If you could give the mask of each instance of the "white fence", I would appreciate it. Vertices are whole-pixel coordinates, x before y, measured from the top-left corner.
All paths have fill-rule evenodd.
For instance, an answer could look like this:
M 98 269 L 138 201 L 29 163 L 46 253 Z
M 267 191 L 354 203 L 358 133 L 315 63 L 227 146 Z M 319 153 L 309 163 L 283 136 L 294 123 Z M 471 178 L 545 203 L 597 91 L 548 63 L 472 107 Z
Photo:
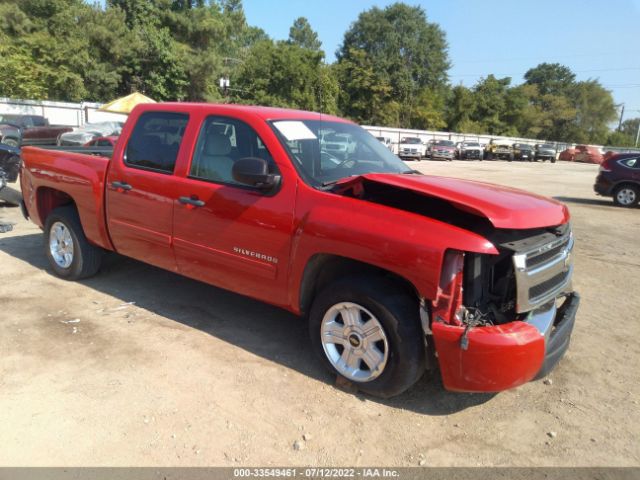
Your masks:
M 101 104 L 89 102 L 75 103 L 44 101 L 23 100 L 4 98 L 0 97 L 0 114 L 24 114 L 41 115 L 48 119 L 51 125 L 61 125 L 65 126 L 78 127 L 88 123 L 107 121 L 124 121 L 125 115 L 97 111 Z

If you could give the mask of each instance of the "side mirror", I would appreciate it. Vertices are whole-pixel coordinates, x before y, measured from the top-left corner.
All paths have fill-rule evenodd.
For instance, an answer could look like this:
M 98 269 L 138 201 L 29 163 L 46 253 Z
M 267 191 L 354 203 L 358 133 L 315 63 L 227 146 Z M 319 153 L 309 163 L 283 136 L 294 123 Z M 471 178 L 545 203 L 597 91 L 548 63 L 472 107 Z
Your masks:
M 255 157 L 246 157 L 235 162 L 232 168 L 232 175 L 234 180 L 240 183 L 262 190 L 268 190 L 276 186 L 280 180 L 280 176 L 275 174 L 270 174 L 267 162 L 264 159 Z

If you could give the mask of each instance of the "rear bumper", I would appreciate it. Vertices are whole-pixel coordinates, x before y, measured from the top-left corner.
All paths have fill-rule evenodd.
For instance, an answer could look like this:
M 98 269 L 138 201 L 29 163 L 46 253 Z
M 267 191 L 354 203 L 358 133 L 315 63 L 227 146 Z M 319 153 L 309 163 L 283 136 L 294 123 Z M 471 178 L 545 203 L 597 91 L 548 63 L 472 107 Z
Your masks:
M 612 194 L 613 184 L 605 178 L 600 175 L 596 180 L 596 182 L 593 187 L 595 193 L 602 196 L 611 196 Z
M 496 392 L 516 387 L 534 379 L 547 375 L 556 365 L 568 348 L 579 303 L 579 294 L 569 293 L 560 308 L 556 309 L 555 302 L 531 313 L 525 321 L 516 321 L 500 325 L 470 328 L 467 333 L 467 347 L 463 350 L 461 341 L 465 328 L 436 322 L 432 323 L 432 331 L 444 386 L 447 390 L 466 392 Z

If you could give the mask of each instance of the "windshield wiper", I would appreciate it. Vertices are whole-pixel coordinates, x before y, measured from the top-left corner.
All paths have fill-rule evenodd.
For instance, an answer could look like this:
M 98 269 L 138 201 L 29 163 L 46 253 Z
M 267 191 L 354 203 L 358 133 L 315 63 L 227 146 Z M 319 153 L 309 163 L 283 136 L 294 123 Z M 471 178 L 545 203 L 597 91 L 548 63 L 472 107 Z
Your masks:
M 414 169 L 410 169 L 412 170 L 409 170 L 401 172 L 403 174 L 421 174 L 423 173 L 419 171 Z

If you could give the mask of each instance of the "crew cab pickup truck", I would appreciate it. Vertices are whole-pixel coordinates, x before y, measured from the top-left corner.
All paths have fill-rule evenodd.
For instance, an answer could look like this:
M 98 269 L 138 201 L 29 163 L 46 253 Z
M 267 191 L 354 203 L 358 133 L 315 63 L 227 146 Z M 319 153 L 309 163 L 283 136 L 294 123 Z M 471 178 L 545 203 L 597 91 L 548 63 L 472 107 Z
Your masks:
M 364 392 L 385 397 L 398 394 L 414 384 L 427 368 L 439 367 L 445 388 L 456 391 L 493 392 L 515 387 L 546 374 L 567 350 L 580 298 L 571 289 L 573 240 L 567 207 L 551 199 L 496 185 L 420 174 L 409 168 L 366 130 L 346 120 L 322 114 L 274 108 L 210 104 L 162 103 L 141 105 L 133 109 L 110 158 L 30 147 L 24 148 L 21 178 L 25 214 L 44 230 L 44 252 L 55 274 L 70 281 L 97 274 L 104 251 L 113 251 L 283 308 L 307 318 L 312 348 L 327 368 Z M 319 140 L 335 134 L 354 146 L 350 154 L 336 158 Z
M 72 127 L 62 126 L 51 126 L 45 117 L 38 115 L 0 114 L 0 143 L 8 144 L 12 146 L 41 145 L 55 145 L 59 134 L 72 131 Z

